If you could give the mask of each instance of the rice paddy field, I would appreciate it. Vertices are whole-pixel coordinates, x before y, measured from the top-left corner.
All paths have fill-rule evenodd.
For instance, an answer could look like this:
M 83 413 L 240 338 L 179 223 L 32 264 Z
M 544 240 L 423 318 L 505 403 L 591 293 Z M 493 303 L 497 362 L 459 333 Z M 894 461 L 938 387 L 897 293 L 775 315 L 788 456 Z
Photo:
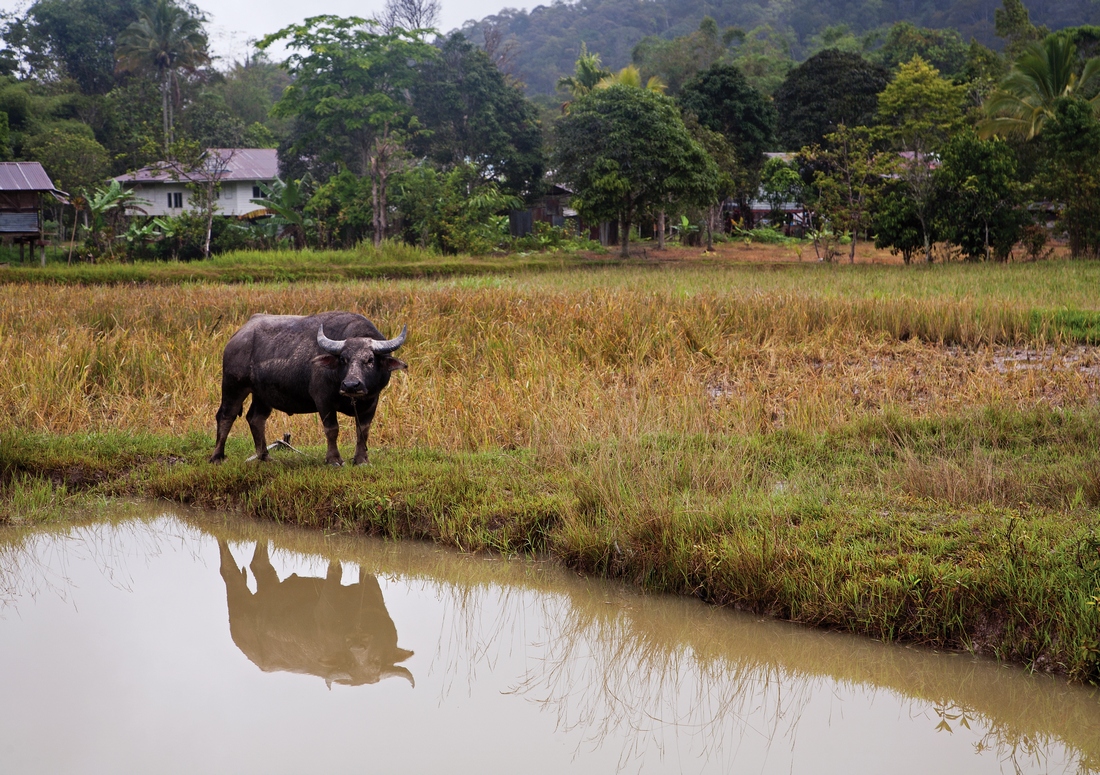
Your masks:
M 1100 681 L 1100 314 L 1100 265 L 1062 261 L 991 266 L 828 266 L 781 257 L 763 262 L 673 253 L 662 261 L 576 258 L 493 259 L 479 269 L 365 272 L 351 258 L 265 257 L 266 275 L 238 256 L 232 277 L 149 270 L 137 281 L 119 275 L 11 270 L 0 278 L 0 495 L 9 522 L 56 519 L 66 505 L 127 497 L 161 497 L 326 529 L 430 539 L 471 551 L 538 552 L 577 570 L 815 625 L 940 647 L 976 651 L 1087 681 Z M 410 368 L 390 382 L 372 429 L 369 467 L 326 468 L 318 418 L 272 415 L 268 438 L 288 433 L 304 454 L 275 452 L 271 463 L 245 462 L 253 447 L 243 419 L 233 429 L 225 465 L 209 465 L 223 346 L 253 312 L 306 314 L 329 309 L 358 310 L 391 336 L 407 323 L 410 337 L 400 353 Z M 372 260 L 385 268 L 423 259 L 399 256 Z M 344 419 L 340 447 L 352 446 L 352 424 Z

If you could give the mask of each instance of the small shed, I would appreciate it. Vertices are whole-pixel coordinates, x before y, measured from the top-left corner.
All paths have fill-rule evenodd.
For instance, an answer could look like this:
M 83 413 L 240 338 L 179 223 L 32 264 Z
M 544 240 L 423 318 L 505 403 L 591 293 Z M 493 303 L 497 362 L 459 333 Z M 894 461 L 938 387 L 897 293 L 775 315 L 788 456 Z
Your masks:
M 31 245 L 32 253 L 36 247 L 42 246 L 42 261 L 45 262 L 45 241 L 43 232 L 42 205 L 42 196 L 48 193 L 60 197 L 66 196 L 56 189 L 40 163 L 36 162 L 0 162 L 0 239 L 20 245 L 20 257 L 22 261 L 25 245 Z

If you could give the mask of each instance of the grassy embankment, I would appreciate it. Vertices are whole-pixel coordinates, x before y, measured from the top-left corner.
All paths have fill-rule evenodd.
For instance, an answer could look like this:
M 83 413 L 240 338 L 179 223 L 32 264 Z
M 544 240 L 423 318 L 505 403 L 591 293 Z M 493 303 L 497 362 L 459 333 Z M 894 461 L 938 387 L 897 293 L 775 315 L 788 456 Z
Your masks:
M 327 281 L 479 275 L 563 268 L 587 263 L 584 258 L 565 253 L 511 254 L 472 257 L 439 255 L 403 245 L 386 243 L 381 249 L 366 244 L 354 250 L 335 251 L 243 251 L 219 255 L 205 261 L 72 264 L 51 261 L 44 269 L 32 263 L 21 265 L 0 265 L 0 283 L 103 284 L 150 283 L 159 284 L 183 284 L 199 282 L 231 283 Z
M 319 527 L 429 538 L 466 549 L 543 552 L 577 569 L 813 624 L 946 647 L 969 648 L 1088 680 L 1100 677 L 1100 412 L 1095 397 L 1100 354 L 1079 344 L 1096 336 L 1098 267 L 1082 264 L 936 268 L 688 265 L 637 267 L 450 279 L 297 284 L 93 286 L 8 284 L 0 301 L 0 473 L 8 518 L 47 518 L 63 502 L 128 495 L 163 497 Z M 326 469 L 316 417 L 272 418 L 270 435 L 290 432 L 306 456 L 281 455 L 267 466 L 243 462 L 251 447 L 243 420 L 233 431 L 226 465 L 207 465 L 224 341 L 253 311 L 307 312 L 330 308 L 357 308 L 388 333 L 409 324 L 408 374 L 397 377 L 382 400 L 368 468 Z

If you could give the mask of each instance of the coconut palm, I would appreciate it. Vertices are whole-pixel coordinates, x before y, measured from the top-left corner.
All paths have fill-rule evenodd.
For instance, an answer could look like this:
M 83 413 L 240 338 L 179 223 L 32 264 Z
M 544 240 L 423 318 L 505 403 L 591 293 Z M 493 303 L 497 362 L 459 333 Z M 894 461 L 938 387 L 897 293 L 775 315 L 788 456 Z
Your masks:
M 162 104 L 165 150 L 173 143 L 173 98 L 179 100 L 179 73 L 193 72 L 210 61 L 207 45 L 208 41 L 202 25 L 205 19 L 194 17 L 184 8 L 169 0 L 154 0 L 141 11 L 138 19 L 120 34 L 116 54 L 119 70 L 147 73 L 156 77 L 162 92 Z
M 1080 75 L 1076 74 L 1078 61 L 1076 47 L 1068 37 L 1055 34 L 1040 42 L 1030 44 L 1016 61 L 1009 73 L 987 99 L 984 106 L 988 117 L 979 127 L 981 136 L 987 138 L 997 135 L 1030 139 L 1041 133 L 1043 124 L 1054 114 L 1054 104 L 1058 98 L 1098 92 L 1088 100 L 1096 114 L 1100 115 L 1100 57 L 1089 60 Z

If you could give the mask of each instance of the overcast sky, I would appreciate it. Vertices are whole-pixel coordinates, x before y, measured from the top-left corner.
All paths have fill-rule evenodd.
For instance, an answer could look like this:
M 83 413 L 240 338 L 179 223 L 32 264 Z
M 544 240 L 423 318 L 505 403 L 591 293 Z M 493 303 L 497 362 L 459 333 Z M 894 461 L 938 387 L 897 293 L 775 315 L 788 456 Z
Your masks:
M 326 14 L 369 17 L 382 9 L 385 0 L 193 0 L 206 13 L 210 21 L 208 27 L 213 53 L 226 59 L 241 58 L 247 51 L 249 42 L 310 16 Z M 446 32 L 461 26 L 468 19 L 479 19 L 508 7 L 529 9 L 541 4 L 549 4 L 550 0 L 465 0 L 461 2 L 443 0 L 439 28 Z M 30 5 L 29 0 L 0 0 L 0 9 L 7 11 L 19 10 Z

